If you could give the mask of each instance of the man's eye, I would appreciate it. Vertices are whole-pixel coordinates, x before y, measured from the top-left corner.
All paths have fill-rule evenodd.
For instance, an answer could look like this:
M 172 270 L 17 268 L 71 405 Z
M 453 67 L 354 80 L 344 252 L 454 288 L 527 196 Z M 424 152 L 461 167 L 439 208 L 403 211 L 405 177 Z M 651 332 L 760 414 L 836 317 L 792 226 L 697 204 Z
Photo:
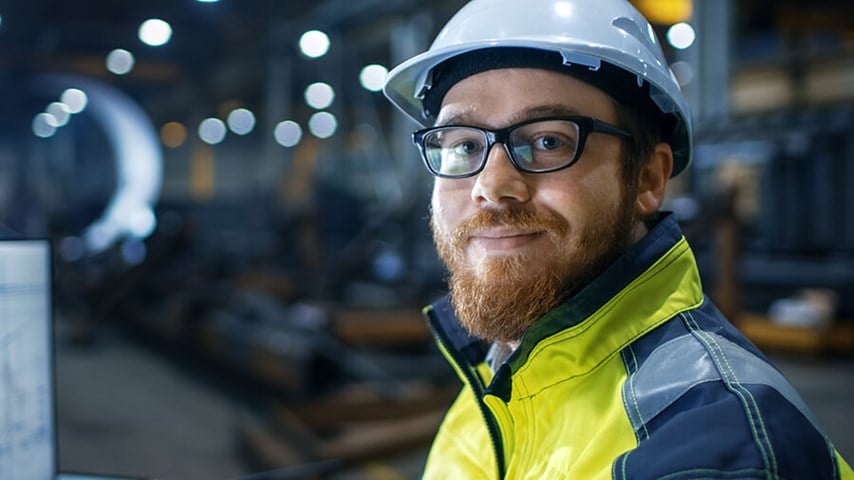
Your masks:
M 456 155 L 467 156 L 471 156 L 479 153 L 481 149 L 480 143 L 473 141 L 462 141 L 451 147 L 451 151 Z
M 564 142 L 559 138 L 555 136 L 544 136 L 534 139 L 532 143 L 534 148 L 540 150 L 553 150 L 558 149 L 564 146 Z

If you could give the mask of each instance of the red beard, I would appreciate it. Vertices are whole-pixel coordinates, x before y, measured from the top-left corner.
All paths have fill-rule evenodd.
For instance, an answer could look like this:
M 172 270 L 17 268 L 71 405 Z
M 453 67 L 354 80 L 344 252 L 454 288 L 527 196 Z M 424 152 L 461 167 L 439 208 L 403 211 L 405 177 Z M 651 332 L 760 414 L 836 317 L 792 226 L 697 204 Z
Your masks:
M 440 256 L 448 268 L 451 301 L 462 324 L 473 335 L 488 341 L 517 342 L 533 323 L 589 283 L 633 243 L 633 231 L 637 218 L 632 207 L 634 196 L 624 195 L 619 204 L 603 211 L 601 221 L 567 238 L 570 227 L 566 221 L 550 211 L 533 213 L 516 208 L 480 209 L 452 232 L 445 233 L 434 214 L 431 219 L 434 241 Z M 504 225 L 513 226 L 525 231 L 544 231 L 547 246 L 538 250 L 534 259 L 530 254 L 504 255 L 489 258 L 477 269 L 466 260 L 466 250 L 471 234 L 480 229 Z

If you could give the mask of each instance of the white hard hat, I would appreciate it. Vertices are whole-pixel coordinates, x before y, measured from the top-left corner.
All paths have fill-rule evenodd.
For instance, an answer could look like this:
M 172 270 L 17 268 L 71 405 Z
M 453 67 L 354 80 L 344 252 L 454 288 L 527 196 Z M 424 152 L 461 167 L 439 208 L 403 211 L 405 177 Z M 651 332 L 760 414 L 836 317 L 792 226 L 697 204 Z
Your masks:
M 633 84 L 638 87 L 637 94 L 668 117 L 672 116 L 668 130 L 662 132 L 674 151 L 674 176 L 689 164 L 692 154 L 692 123 L 690 111 L 676 79 L 668 66 L 658 41 L 650 24 L 634 7 L 624 0 L 473 0 L 462 8 L 443 28 L 429 49 L 397 66 L 387 76 L 383 92 L 395 106 L 421 125 L 428 126 L 433 124 L 437 112 L 426 109 L 424 99 L 434 85 L 436 67 L 444 62 L 475 51 L 511 48 L 521 48 L 560 53 L 563 65 L 588 71 L 583 80 L 598 84 L 590 73 L 599 71 L 603 64 L 611 70 L 617 70 L 636 80 Z

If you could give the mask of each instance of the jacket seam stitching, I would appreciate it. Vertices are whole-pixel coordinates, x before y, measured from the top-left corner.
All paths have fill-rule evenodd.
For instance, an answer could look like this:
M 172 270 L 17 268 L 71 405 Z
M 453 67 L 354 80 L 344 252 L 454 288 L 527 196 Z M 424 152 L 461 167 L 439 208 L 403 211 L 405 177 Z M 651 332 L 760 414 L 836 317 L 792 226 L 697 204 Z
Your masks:
M 621 475 L 622 480 L 627 478 L 626 468 L 628 456 L 633 452 L 629 451 L 622 456 L 621 461 Z
M 717 469 L 703 468 L 695 468 L 675 471 L 663 476 L 657 478 L 660 480 L 667 480 L 683 478 L 685 474 L 706 475 L 719 475 L 716 477 L 691 477 L 697 480 L 705 478 L 718 478 L 721 473 L 727 478 L 740 479 L 747 479 L 762 478 L 766 476 L 769 472 L 763 469 L 751 469 L 751 468 L 735 470 L 734 471 Z M 752 476 L 743 477 L 741 476 L 735 477 L 735 475 L 756 475 L 761 473 L 762 477 Z
M 629 384 L 629 388 L 631 395 L 631 405 L 635 410 L 640 428 L 635 433 L 639 443 L 643 440 L 649 438 L 649 434 L 646 423 L 639 405 L 634 384 L 634 379 L 639 368 L 639 364 L 632 345 L 630 345 L 625 348 L 631 356 L 631 371 L 627 380 Z
M 524 409 L 529 418 L 534 418 L 535 412 L 533 402 L 528 398 L 520 400 L 520 403 L 525 407 Z M 535 458 L 534 445 L 535 442 L 531 441 L 526 442 L 525 457 L 526 459 Z M 529 426 L 527 434 L 529 435 L 529 439 L 539 438 L 536 434 L 536 422 L 528 421 Z
M 767 430 L 755 399 L 748 389 L 744 388 L 739 381 L 723 350 L 711 334 L 702 330 L 690 311 L 680 314 L 689 330 L 705 345 L 708 352 L 713 358 L 725 383 L 730 391 L 734 393 L 741 401 L 756 445 L 759 451 L 770 478 L 779 478 L 776 460 Z

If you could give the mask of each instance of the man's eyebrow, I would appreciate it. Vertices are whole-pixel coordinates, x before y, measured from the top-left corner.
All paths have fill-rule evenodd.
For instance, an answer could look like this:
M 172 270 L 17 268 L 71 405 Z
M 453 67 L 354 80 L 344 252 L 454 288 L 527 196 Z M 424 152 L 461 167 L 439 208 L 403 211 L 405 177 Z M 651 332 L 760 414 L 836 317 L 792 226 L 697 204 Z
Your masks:
M 580 115 L 577 109 L 563 105 L 553 105 L 539 105 L 527 108 L 515 113 L 510 119 L 509 125 L 527 120 L 541 117 L 575 115 Z M 476 125 L 483 122 L 477 122 L 473 120 L 473 116 L 467 111 L 461 111 L 449 115 L 445 117 L 440 117 L 435 124 L 435 126 L 464 125 Z
M 571 107 L 563 105 L 541 105 L 527 108 L 519 112 L 512 117 L 513 123 L 519 122 L 540 117 L 559 116 L 580 115 L 579 111 Z
M 433 126 L 465 125 L 470 125 L 471 121 L 469 120 L 470 116 L 467 112 L 458 112 L 445 117 L 439 117 Z

